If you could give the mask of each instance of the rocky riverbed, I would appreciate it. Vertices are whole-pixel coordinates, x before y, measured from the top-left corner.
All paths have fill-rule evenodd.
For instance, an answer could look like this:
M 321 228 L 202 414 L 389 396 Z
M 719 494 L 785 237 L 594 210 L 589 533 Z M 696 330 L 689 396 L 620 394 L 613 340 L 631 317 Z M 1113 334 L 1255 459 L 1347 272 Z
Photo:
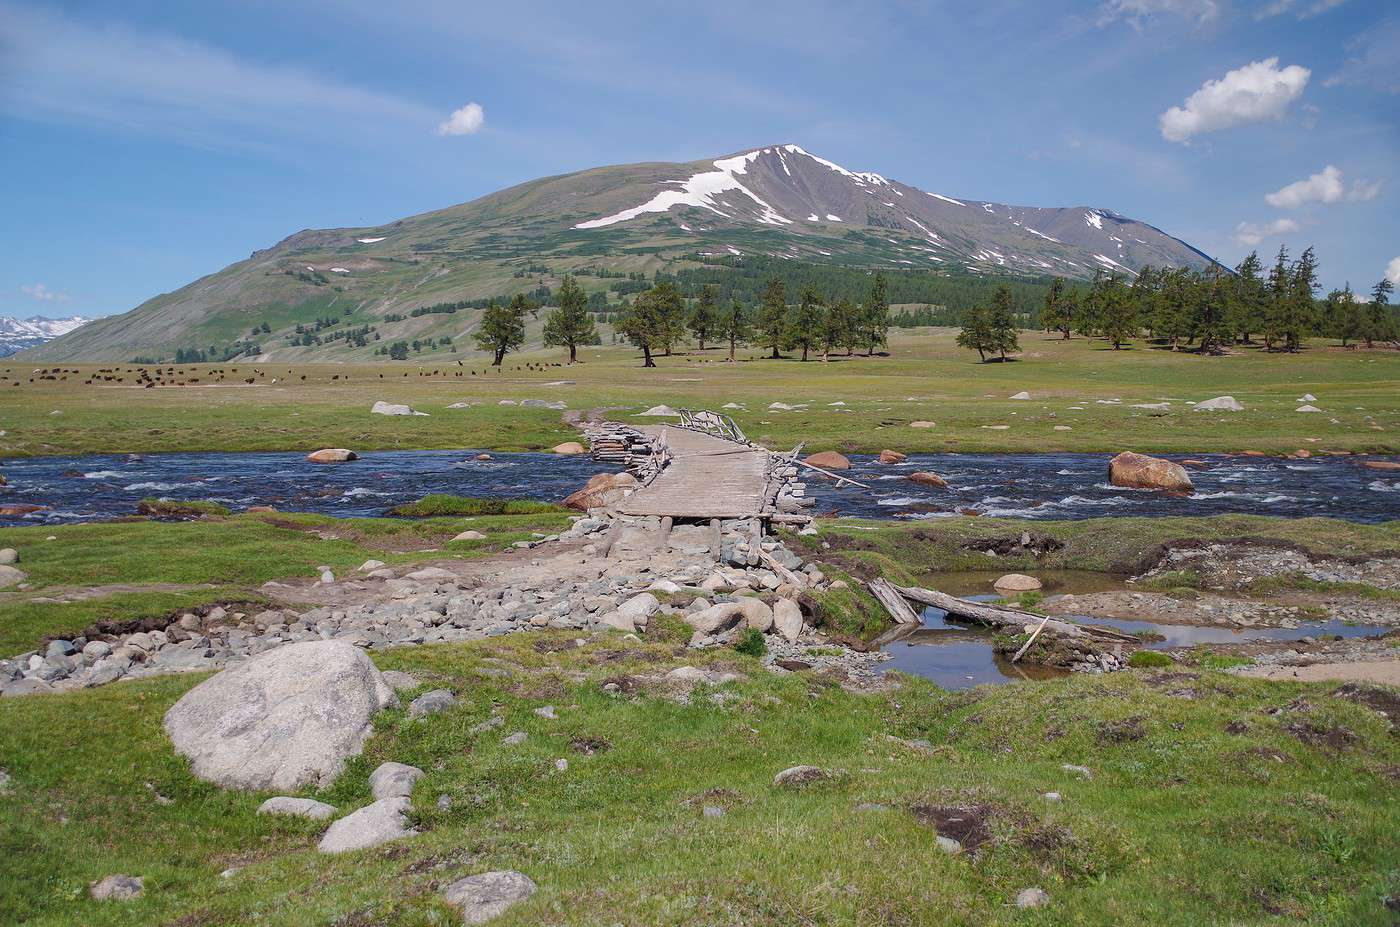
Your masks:
M 81 688 L 158 674 L 218 669 L 290 643 L 337 639 L 367 649 L 467 641 L 528 630 L 643 633 L 652 622 L 669 618 L 691 626 L 690 648 L 728 645 L 749 628 L 766 635 L 769 661 L 779 672 L 799 661 L 812 668 L 840 670 L 856 681 L 874 682 L 874 666 L 886 657 L 834 645 L 815 629 L 798 600 L 803 593 L 828 589 L 827 579 L 815 562 L 805 562 L 772 537 L 757 542 L 748 521 L 727 522 L 716 536 L 707 526 L 663 526 L 660 519 L 618 519 L 584 516 L 561 534 L 519 544 L 519 549 L 489 560 L 450 560 L 395 569 L 369 560 L 352 576 L 336 577 L 327 568 L 316 576 L 265 584 L 262 590 L 278 607 L 253 612 L 219 607 L 180 614 L 165 626 L 129 633 L 53 640 L 43 649 L 0 661 L 0 693 L 19 694 Z

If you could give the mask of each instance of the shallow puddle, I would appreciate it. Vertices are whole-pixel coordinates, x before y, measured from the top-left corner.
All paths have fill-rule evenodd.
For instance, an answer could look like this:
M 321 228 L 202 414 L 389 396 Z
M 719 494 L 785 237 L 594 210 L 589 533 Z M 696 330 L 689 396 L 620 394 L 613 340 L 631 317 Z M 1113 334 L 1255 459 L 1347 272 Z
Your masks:
M 956 690 L 979 685 L 1054 678 L 1068 674 L 1060 670 L 1011 663 L 1008 658 L 993 652 L 991 632 L 978 626 L 948 621 L 944 610 L 930 607 L 922 610 L 922 628 L 881 648 L 892 657 L 880 666 L 884 670 L 896 670 L 929 679 L 945 689 Z M 1147 643 L 1147 649 L 1172 649 L 1200 644 L 1239 643 L 1262 640 L 1298 640 L 1305 637 L 1362 637 L 1384 634 L 1389 627 L 1347 624 L 1341 621 L 1303 622 L 1292 628 L 1273 627 L 1240 629 L 1076 616 L 1059 616 L 1080 623 L 1110 627 L 1132 634 L 1143 633 L 1159 637 Z M 1036 575 L 1046 583 L 1046 591 L 1082 593 L 1124 589 L 1123 577 L 1084 571 L 1038 571 Z M 1001 597 L 987 591 L 1000 573 L 963 572 L 944 573 L 922 580 L 927 586 L 975 601 L 994 601 Z

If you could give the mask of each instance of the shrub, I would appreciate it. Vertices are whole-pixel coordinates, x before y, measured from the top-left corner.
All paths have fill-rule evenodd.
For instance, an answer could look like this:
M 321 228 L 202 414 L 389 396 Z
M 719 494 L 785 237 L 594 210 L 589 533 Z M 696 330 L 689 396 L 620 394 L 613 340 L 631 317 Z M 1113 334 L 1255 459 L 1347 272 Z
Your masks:
M 552 504 L 520 499 L 492 499 L 456 496 L 447 494 L 431 494 L 417 501 L 397 506 L 389 510 L 388 514 L 392 516 L 411 517 L 462 516 L 519 515 L 559 512 L 567 511 Z
M 754 628 L 749 628 L 742 632 L 734 644 L 734 648 L 737 652 L 756 657 L 761 657 L 767 652 L 762 632 Z
M 1174 662 L 1168 655 L 1157 651 L 1140 650 L 1133 653 L 1129 658 L 1128 665 L 1134 668 L 1156 668 L 1172 666 Z

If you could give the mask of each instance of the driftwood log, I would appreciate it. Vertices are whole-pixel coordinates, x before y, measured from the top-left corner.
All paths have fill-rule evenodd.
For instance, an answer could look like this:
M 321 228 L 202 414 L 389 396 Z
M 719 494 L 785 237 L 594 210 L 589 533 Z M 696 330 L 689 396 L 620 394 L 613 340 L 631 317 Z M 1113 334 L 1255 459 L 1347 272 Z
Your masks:
M 882 642 L 908 637 L 905 628 L 916 629 L 920 619 L 908 603 L 943 609 L 952 620 L 979 624 L 1012 634 L 1034 636 L 1019 648 L 1018 658 L 1049 666 L 1099 671 L 1123 668 L 1131 652 L 1142 645 L 1138 638 L 1111 628 L 1083 624 L 1037 615 L 1006 607 L 971 601 L 926 588 L 896 586 L 877 576 L 867 587 L 896 622 L 896 626 L 882 638 Z M 1029 647 L 1037 637 L 1042 645 L 1032 653 Z
M 869 582 L 868 587 L 870 591 L 892 617 L 897 625 L 910 625 L 917 626 L 921 624 L 921 616 L 915 612 L 899 589 L 881 577 L 876 577 Z

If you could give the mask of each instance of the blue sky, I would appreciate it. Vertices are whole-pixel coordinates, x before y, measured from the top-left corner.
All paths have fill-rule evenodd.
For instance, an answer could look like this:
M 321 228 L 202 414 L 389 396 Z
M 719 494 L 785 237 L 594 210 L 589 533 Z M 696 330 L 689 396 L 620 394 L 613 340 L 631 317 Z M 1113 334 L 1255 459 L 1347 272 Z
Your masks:
M 873 170 L 924 189 L 1021 205 L 1105 207 L 1142 219 L 1234 264 L 1249 250 L 1317 245 L 1324 285 L 1367 289 L 1386 272 L 1400 274 L 1400 4 L 1389 0 L 1134 0 L 969 2 L 561 3 L 481 4 L 427 0 L 51 3 L 0 1 L 0 315 L 109 315 L 210 273 L 302 228 L 374 224 L 468 200 L 520 181 L 599 165 L 652 160 L 687 161 L 778 142 L 793 142 L 855 170 Z

